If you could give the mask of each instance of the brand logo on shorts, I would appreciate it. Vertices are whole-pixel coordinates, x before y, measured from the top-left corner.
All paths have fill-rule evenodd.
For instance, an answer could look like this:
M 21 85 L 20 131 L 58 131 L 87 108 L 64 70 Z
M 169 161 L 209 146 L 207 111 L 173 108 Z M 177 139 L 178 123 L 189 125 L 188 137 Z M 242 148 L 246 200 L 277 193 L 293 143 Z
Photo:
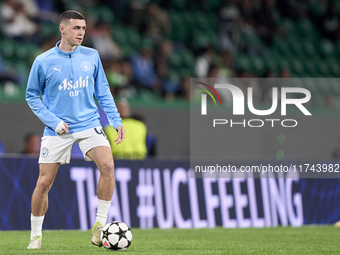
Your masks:
M 47 156 L 49 152 L 47 148 L 45 147 L 44 146 L 41 150 L 41 157 L 46 157 Z
M 90 70 L 90 65 L 87 61 L 83 61 L 81 64 L 81 69 L 86 72 Z

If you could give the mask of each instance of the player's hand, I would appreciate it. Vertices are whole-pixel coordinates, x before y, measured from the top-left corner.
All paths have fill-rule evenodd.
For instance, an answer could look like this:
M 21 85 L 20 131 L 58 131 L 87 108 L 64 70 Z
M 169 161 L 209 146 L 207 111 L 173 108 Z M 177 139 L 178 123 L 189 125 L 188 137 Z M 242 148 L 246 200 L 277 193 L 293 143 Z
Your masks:
M 123 126 L 118 126 L 116 130 L 117 130 L 118 135 L 115 141 L 113 142 L 116 142 L 116 146 L 117 145 L 123 142 L 125 138 L 125 131 Z
M 62 135 L 68 133 L 69 129 L 69 127 L 65 122 L 61 121 L 56 128 L 55 131 L 58 135 Z

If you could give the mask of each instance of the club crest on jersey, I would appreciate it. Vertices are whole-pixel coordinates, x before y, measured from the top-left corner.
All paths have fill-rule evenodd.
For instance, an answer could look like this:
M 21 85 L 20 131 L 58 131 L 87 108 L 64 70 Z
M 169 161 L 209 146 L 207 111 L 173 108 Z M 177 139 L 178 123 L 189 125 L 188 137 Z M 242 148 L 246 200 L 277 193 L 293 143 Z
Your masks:
M 90 70 L 90 65 L 87 61 L 83 61 L 81 64 L 81 69 L 86 72 Z
M 47 156 L 49 152 L 47 148 L 45 147 L 44 146 L 41 150 L 41 157 L 46 157 Z

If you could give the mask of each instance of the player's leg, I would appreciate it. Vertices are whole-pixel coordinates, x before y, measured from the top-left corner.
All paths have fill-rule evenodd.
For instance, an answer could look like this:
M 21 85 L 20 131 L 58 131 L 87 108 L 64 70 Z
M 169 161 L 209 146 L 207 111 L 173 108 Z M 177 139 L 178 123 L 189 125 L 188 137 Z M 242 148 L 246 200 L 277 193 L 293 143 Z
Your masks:
M 98 204 L 96 218 L 96 222 L 92 229 L 93 235 L 92 239 L 92 243 L 96 245 L 101 246 L 100 233 L 101 227 L 106 224 L 108 214 L 115 185 L 114 172 L 114 164 L 112 155 L 111 148 L 107 146 L 98 146 L 93 148 L 87 152 L 87 156 L 93 161 L 95 162 L 100 172 L 100 176 L 97 187 Z
M 32 196 L 31 230 L 31 240 L 30 245 L 26 248 L 31 249 L 40 249 L 42 237 L 41 233 L 44 216 L 48 207 L 48 194 L 58 171 L 60 164 L 66 164 L 70 162 L 71 149 L 75 140 L 73 134 L 68 134 L 61 136 L 46 136 L 42 137 L 41 146 L 41 150 L 39 158 L 39 164 L 40 168 L 38 180 Z
M 48 193 L 53 183 L 57 173 L 60 163 L 40 163 L 40 170 L 39 175 L 35 189 L 32 196 L 32 201 L 31 224 L 31 241 L 27 249 L 41 249 L 42 233 L 42 226 L 45 214 L 47 210 L 48 206 Z
M 100 172 L 100 176 L 97 187 L 97 193 L 98 199 L 109 201 L 111 201 L 115 185 L 114 172 L 114 163 L 111 148 L 106 146 L 98 146 L 93 148 L 87 152 L 87 156 L 93 161 L 94 161 L 98 168 Z
M 32 196 L 32 214 L 35 216 L 41 216 L 45 215 L 46 212 L 48 207 L 48 193 L 53 183 L 57 173 L 60 163 L 41 163 L 40 166 L 40 171 L 36 186 Z
M 98 246 L 101 246 L 100 231 L 103 225 L 105 225 L 110 207 L 114 188 L 115 187 L 114 172 L 114 164 L 110 144 L 101 126 L 96 128 L 92 128 L 85 131 L 79 132 L 77 135 L 77 140 L 78 144 L 84 155 L 85 160 L 90 161 L 94 161 L 98 168 L 100 172 L 100 176 L 97 187 L 98 204 L 96 218 L 96 222 L 92 229 L 92 243 Z

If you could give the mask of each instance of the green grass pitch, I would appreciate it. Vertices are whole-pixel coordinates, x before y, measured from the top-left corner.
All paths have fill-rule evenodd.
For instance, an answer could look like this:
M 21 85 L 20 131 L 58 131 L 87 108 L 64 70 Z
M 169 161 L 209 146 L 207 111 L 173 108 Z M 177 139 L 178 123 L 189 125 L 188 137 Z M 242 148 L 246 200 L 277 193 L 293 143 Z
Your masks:
M 91 235 L 90 231 L 73 231 L 69 230 L 49 231 L 43 231 L 43 243 L 41 250 L 26 250 L 29 240 L 29 231 L 0 231 L 0 254 L 80 254 L 84 255 L 89 254 L 106 254 L 110 253 L 131 254 L 232 254 L 316 254 L 340 254 L 340 228 L 329 226 L 305 226 L 297 228 L 287 227 L 267 228 L 227 229 L 218 227 L 211 229 L 132 229 L 133 237 L 132 243 L 128 250 L 124 251 L 106 251 L 104 247 L 99 248 L 91 244 Z

